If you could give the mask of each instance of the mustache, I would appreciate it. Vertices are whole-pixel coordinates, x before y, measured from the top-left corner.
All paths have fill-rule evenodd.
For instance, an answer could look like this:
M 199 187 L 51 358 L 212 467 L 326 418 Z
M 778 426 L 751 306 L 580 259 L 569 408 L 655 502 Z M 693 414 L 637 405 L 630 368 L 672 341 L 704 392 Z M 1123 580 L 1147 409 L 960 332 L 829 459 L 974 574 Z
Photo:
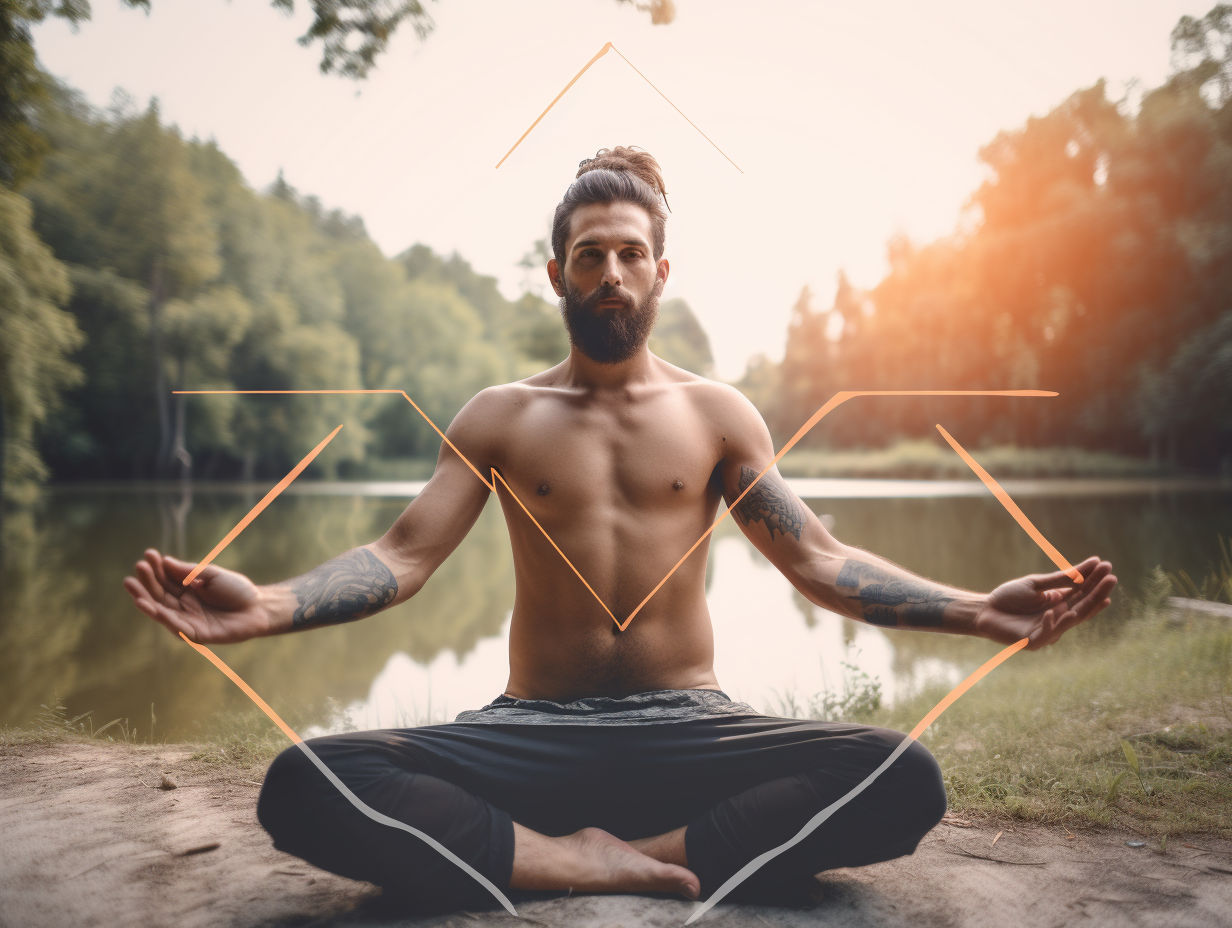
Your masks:
M 606 300 L 619 300 L 627 306 L 633 305 L 635 301 L 632 294 L 620 287 L 607 284 L 602 284 L 580 302 L 583 309 L 592 310 L 600 303 Z

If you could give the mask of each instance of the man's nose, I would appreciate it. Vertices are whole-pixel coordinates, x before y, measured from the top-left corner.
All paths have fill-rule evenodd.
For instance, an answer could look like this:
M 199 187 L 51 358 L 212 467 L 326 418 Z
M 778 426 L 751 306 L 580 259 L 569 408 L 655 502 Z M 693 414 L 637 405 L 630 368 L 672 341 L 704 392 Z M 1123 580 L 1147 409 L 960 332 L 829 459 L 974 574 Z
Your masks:
M 619 288 L 622 284 L 622 278 L 618 256 L 614 253 L 609 255 L 605 264 L 602 284 L 606 285 L 612 288 Z

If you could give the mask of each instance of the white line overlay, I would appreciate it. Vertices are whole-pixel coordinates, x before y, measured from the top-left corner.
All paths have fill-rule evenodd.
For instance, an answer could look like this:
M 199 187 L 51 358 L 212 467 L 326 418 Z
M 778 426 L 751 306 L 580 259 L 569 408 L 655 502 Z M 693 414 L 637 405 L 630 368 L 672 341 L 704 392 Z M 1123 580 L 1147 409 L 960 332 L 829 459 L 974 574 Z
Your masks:
M 757 856 L 729 878 L 704 902 L 699 904 L 685 924 L 690 924 L 702 917 L 705 913 L 763 865 L 802 841 L 843 806 L 867 788 L 887 769 L 894 763 L 914 740 L 910 735 L 905 735 L 903 740 L 880 766 L 842 797 L 816 814 L 797 834 L 786 842 Z
M 516 917 L 518 914 L 509 899 L 489 880 L 435 839 L 415 828 L 374 810 L 357 797 L 302 740 L 296 744 L 312 762 L 352 805 L 371 820 L 387 826 L 408 832 L 426 843 L 459 867 L 488 889 L 507 911 Z

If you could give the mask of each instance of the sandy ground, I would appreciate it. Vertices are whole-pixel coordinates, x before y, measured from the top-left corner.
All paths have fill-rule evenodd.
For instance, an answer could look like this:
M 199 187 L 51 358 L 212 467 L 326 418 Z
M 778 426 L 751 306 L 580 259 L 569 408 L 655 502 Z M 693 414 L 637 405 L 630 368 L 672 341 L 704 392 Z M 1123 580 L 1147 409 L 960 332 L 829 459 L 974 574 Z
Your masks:
M 629 896 L 581 896 L 520 902 L 518 921 L 501 911 L 422 919 L 400 918 L 384 909 L 375 888 L 330 875 L 275 850 L 254 817 L 259 776 L 192 761 L 190 752 L 166 747 L 71 743 L 0 747 L 0 924 L 6 928 L 64 928 L 68 926 L 228 926 L 329 926 L 333 928 L 455 928 L 528 924 L 558 928 L 631 928 L 681 926 L 694 908 L 689 902 Z M 1127 847 L 1128 833 L 1016 826 L 992 842 L 1000 828 L 943 824 L 930 834 L 913 857 L 878 865 L 824 873 L 825 900 L 813 910 L 718 905 L 699 922 L 728 928 L 818 926 L 1062 926 L 1232 926 L 1232 842 L 1213 838 L 1171 838 L 1166 853 Z M 164 773 L 178 784 L 176 789 L 159 789 Z

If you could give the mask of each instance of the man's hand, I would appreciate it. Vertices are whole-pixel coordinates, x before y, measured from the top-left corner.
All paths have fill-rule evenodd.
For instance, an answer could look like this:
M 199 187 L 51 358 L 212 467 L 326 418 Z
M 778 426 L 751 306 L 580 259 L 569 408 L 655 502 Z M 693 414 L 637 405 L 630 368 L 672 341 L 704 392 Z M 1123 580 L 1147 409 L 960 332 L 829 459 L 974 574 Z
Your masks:
M 162 554 L 154 549 L 146 549 L 143 559 L 135 564 L 135 576 L 125 576 L 124 587 L 133 598 L 138 609 L 176 633 L 181 632 L 197 643 L 231 643 L 270 633 L 271 619 L 263 605 L 259 588 L 243 574 L 209 564 L 187 587 L 182 584 L 195 565 Z
M 1110 604 L 1109 597 L 1117 582 L 1109 562 L 1093 557 L 1075 566 L 1085 581 L 1078 587 L 1064 570 L 1049 574 L 1033 574 L 1004 583 L 991 592 L 976 617 L 976 634 L 1004 644 L 1011 644 L 1023 638 L 1029 639 L 1028 650 L 1034 650 L 1056 642 L 1064 632 L 1089 619 Z

